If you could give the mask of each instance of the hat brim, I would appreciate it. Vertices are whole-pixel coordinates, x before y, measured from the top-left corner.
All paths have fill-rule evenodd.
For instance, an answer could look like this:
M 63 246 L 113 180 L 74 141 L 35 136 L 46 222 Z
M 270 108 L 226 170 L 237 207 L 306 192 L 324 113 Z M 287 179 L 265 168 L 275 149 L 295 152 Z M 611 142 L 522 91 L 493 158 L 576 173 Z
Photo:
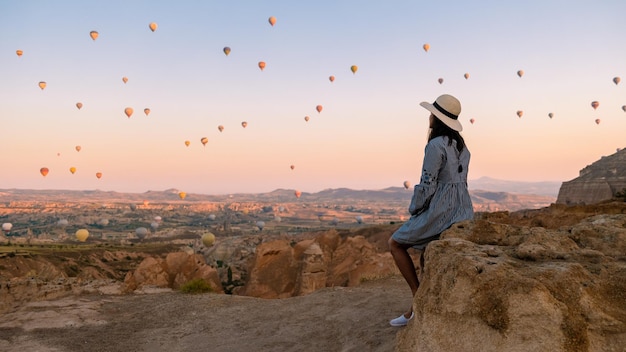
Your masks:
M 438 110 L 433 104 L 426 102 L 421 102 L 420 105 L 429 111 L 434 115 L 447 126 L 456 131 L 461 132 L 463 128 L 460 122 L 445 115 Z

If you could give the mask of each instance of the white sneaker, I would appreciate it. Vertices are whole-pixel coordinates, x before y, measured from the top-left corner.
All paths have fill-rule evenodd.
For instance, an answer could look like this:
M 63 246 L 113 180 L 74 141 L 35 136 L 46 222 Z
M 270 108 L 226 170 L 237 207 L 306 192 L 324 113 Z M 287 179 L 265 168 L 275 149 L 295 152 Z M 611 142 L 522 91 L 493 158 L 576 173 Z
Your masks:
M 408 318 L 405 317 L 404 314 L 394 319 L 390 320 L 390 325 L 396 327 L 406 326 L 411 319 L 413 319 L 414 315 L 414 312 L 412 312 L 410 317 Z

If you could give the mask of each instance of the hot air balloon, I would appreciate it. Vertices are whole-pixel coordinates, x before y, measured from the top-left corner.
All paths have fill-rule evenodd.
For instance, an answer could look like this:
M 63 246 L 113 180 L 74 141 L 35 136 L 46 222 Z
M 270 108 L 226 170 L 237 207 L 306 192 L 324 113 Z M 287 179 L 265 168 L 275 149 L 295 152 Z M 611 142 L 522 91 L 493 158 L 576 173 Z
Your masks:
M 466 80 L 469 79 L 470 75 L 469 73 L 465 73 L 464 76 L 464 77 Z
M 430 48 L 430 45 L 427 43 L 423 45 L 423 48 L 425 52 L 428 52 Z
M 179 192 L 178 194 L 180 199 L 185 199 L 186 195 L 187 195 L 186 192 Z
M 155 221 L 160 222 L 162 221 L 162 217 L 160 216 L 155 216 L 154 219 Z
M 191 141 L 187 140 L 183 143 L 188 147 L 190 144 L 190 142 Z
M 75 235 L 77 240 L 81 242 L 85 242 L 89 236 L 89 231 L 86 229 L 80 229 L 76 231 Z
M 62 226 L 60 227 L 67 226 L 69 223 L 67 219 L 66 219 L 61 219 L 57 221 L 57 226 Z
M 43 90 L 46 88 L 47 84 L 45 81 L 40 81 L 38 84 L 38 85 L 42 91 Z
M 550 119 L 551 118 L 552 119 L 554 115 L 551 111 L 548 115 Z
M 363 217 L 361 216 L 356 216 L 355 218 L 358 224 L 362 224 L 363 222 Z
M 323 107 L 322 105 L 318 105 L 317 104 L 316 109 L 318 113 L 322 113 L 321 112 L 323 108 Z
M 256 222 L 256 226 L 258 227 L 261 232 L 265 226 L 265 222 L 260 220 Z
M 295 169 L 295 165 L 290 165 L 290 169 L 293 170 Z
M 614 76 L 613 81 L 615 84 L 616 85 L 617 85 L 621 82 L 621 78 L 619 77 L 615 77 Z
M 597 119 L 595 119 L 595 123 L 599 125 L 601 121 L 599 118 Z
M 135 211 L 137 209 L 137 205 L 133 203 L 132 202 L 129 206 L 129 208 L 132 210 L 130 211 Z
M 148 206 L 149 205 L 149 201 L 148 200 L 144 200 L 143 203 L 144 206 Z
M 469 120 L 471 124 L 474 124 L 475 120 L 476 119 L 472 118 Z
M 223 51 L 227 57 L 230 54 L 231 50 L 231 48 L 227 46 L 223 48 Z
M 264 61 L 260 61 L 258 64 L 258 67 L 263 71 L 266 66 L 266 63 Z
M 134 111 L 133 108 L 129 107 L 126 107 L 124 111 L 128 118 L 130 118 L 132 115 Z
M 242 127 L 245 128 L 247 127 L 247 123 L 248 122 L 244 121 L 242 122 L 241 123 Z
M 145 238 L 148 232 L 147 228 L 143 227 L 140 227 L 135 230 L 136 237 L 137 236 L 140 240 L 141 239 Z
M 69 170 L 73 175 L 76 171 L 76 167 L 70 167 Z
M 302 192 L 298 190 L 297 189 L 294 193 L 296 197 L 296 198 L 300 198 L 300 197 L 302 193 Z
M 207 142 L 208 144 L 208 139 L 207 137 L 203 137 L 202 139 L 201 137 L 201 143 L 204 145 L 202 146 L 206 146 Z
M 145 115 L 147 116 L 149 115 L 151 110 L 149 108 L 145 108 L 144 111 Z
M 127 83 L 128 82 L 128 78 L 127 77 L 123 77 L 122 79 L 123 83 Z
M 97 171 L 96 176 L 99 180 L 102 176 L 102 173 L 101 172 L 98 172 Z
M 524 71 L 523 70 L 519 70 L 518 69 L 517 74 L 520 78 L 524 75 Z
M 219 124 L 218 129 L 221 133 L 224 129 L 224 126 L 223 125 L 220 125 Z
M 307 123 L 308 122 L 310 118 L 309 116 L 305 116 L 304 119 Z
M 213 246 L 213 245 L 215 241 L 215 235 L 210 232 L 206 232 L 202 234 L 201 239 L 204 246 L 209 247 Z
M 13 223 L 3 223 L 2 225 L 2 229 L 5 233 L 6 234 L 10 233 L 11 230 L 13 225 L 11 224 Z
M 270 16 L 272 17 L 269 17 L 268 21 L 272 27 L 273 26 L 274 26 L 276 22 L 276 18 L 274 16 Z
M 216 215 L 214 214 L 210 214 L 208 217 L 208 218 L 210 221 L 214 221 L 216 219 Z
M 90 37 L 95 41 L 98 37 L 99 33 L 95 30 L 90 32 Z
M 57 152 L 57 156 L 60 156 L 62 154 L 58 153 Z
M 622 108 L 623 111 L 626 112 L 626 105 L 623 105 Z
M 157 222 L 151 222 L 150 227 L 151 225 L 151 227 L 155 232 L 158 229 L 159 225 L 159 223 Z
M 77 102 L 76 105 L 76 107 L 80 110 L 82 108 L 83 104 L 81 102 Z
M 82 148 L 80 145 L 76 145 L 78 146 L 75 146 L 75 150 L 78 152 L 80 152 Z
M 44 177 L 49 173 L 49 169 L 46 167 L 42 167 L 40 170 L 40 172 Z
M 591 107 L 592 106 L 594 110 L 598 108 L 599 107 L 599 103 L 598 101 L 594 101 L 591 103 Z
M 16 50 L 16 53 L 18 57 L 21 57 L 23 55 L 23 51 L 21 50 Z
M 521 118 L 523 114 L 523 111 L 519 110 L 517 112 L 518 117 Z
M 149 27 L 152 32 L 155 32 L 158 26 L 155 22 L 153 22 L 149 24 Z
M 103 226 L 107 226 L 109 224 L 109 220 L 105 218 L 101 219 L 97 222 L 98 225 Z
M 442 79 L 444 78 L 439 78 L 438 80 L 439 84 L 442 84 L 444 80 Z
M 405 188 L 405 189 L 409 189 L 411 185 L 410 181 L 406 180 L 405 180 L 403 184 Z
M 358 68 L 358 66 L 354 65 L 353 64 L 350 68 L 353 74 L 355 74 L 357 72 Z

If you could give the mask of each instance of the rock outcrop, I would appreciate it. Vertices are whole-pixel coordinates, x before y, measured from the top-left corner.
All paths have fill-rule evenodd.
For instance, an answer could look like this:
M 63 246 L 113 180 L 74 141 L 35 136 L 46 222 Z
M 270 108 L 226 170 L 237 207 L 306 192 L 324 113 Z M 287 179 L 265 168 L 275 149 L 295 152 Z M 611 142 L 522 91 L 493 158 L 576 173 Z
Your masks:
M 457 224 L 442 234 L 441 240 L 433 242 L 425 249 L 426 264 L 422 283 L 413 301 L 415 317 L 398 335 L 397 351 L 602 351 L 624 351 L 626 344 L 626 213 L 593 215 L 577 224 L 556 229 L 511 225 L 479 218 L 475 220 Z
M 575 179 L 565 182 L 561 186 L 557 199 L 557 203 L 562 204 L 592 204 L 607 200 L 614 198 L 617 194 L 626 190 L 626 147 L 609 156 L 604 157 L 580 170 L 580 175 Z

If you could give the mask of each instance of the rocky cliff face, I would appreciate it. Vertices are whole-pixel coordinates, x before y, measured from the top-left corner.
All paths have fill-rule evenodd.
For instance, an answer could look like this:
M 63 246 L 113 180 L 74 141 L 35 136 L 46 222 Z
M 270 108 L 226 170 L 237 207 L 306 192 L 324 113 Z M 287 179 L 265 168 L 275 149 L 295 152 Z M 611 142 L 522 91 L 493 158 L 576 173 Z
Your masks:
M 626 147 L 609 156 L 604 157 L 581 170 L 579 177 L 563 183 L 558 193 L 557 203 L 564 204 L 591 204 L 614 198 L 618 192 L 623 192 L 626 188 Z
M 620 214 L 606 214 L 594 215 L 572 225 L 549 227 L 518 226 L 499 222 L 493 214 L 457 225 L 442 234 L 441 240 L 433 242 L 426 249 L 426 263 L 422 283 L 414 299 L 415 318 L 398 335 L 396 351 L 624 351 L 626 342 L 626 205 L 620 204 Z

